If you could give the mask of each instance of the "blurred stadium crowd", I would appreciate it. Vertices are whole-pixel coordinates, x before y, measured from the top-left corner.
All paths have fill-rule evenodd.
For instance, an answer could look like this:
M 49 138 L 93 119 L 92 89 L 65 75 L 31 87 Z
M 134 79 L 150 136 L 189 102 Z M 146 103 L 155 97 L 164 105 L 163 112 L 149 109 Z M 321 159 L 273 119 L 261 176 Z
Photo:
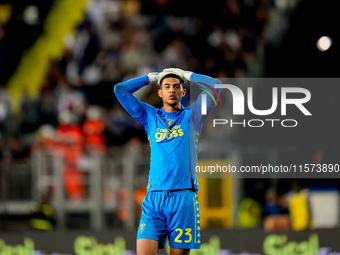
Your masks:
M 204 1 L 156 0 L 88 0 L 85 17 L 72 32 L 65 37 L 63 55 L 58 59 L 50 59 L 48 70 L 41 85 L 38 97 L 33 97 L 27 92 L 22 93 L 20 112 L 13 112 L 11 106 L 11 96 L 6 84 L 14 73 L 23 55 L 44 31 L 43 22 L 56 1 L 46 1 L 33 0 L 20 4 L 6 0 L 0 10 L 8 10 L 8 18 L 0 14 L 0 83 L 0 159 L 29 160 L 32 150 L 39 150 L 42 144 L 52 149 L 61 151 L 68 163 L 64 170 L 69 172 L 70 183 L 80 178 L 74 169 L 78 167 L 78 159 L 83 155 L 92 151 L 105 155 L 111 147 L 134 143 L 147 145 L 147 139 L 141 126 L 121 108 L 113 93 L 113 87 L 116 83 L 152 72 L 157 72 L 169 67 L 176 67 L 219 78 L 230 77 L 245 77 L 250 63 L 256 58 L 257 44 L 265 42 L 264 34 L 271 11 L 277 8 L 279 1 L 263 0 L 220 0 L 210 4 Z M 137 95 L 141 100 L 157 106 L 161 103 L 154 92 L 156 88 L 151 86 Z M 270 189 L 266 194 L 265 214 L 275 213 L 278 208 L 274 192 Z M 78 186 L 70 184 L 67 189 L 69 196 L 78 199 L 83 197 Z M 264 203 L 265 196 L 259 202 Z M 286 214 L 287 206 L 283 210 Z
M 85 118 L 86 111 L 93 105 L 99 106 L 105 111 L 105 145 L 120 145 L 136 134 L 145 141 L 135 122 L 117 105 L 112 90 L 114 84 L 127 79 L 147 74 L 152 71 L 160 71 L 169 66 L 173 66 L 216 77 L 243 76 L 249 61 L 254 55 L 257 42 L 261 37 L 265 26 L 268 9 L 273 7 L 271 1 L 218 1 L 212 5 L 207 5 L 202 1 L 196 1 L 194 9 L 191 2 L 171 1 L 121 1 L 95 0 L 88 3 L 85 18 L 65 40 L 65 48 L 63 56 L 59 60 L 51 59 L 49 71 L 44 79 L 38 98 L 31 98 L 28 94 L 22 97 L 20 118 L 12 115 L 10 97 L 5 86 L 22 55 L 34 42 L 43 30 L 42 22 L 53 1 L 38 1 L 39 9 L 34 11 L 29 4 L 18 7 L 14 3 L 12 15 L 7 23 L 0 27 L 1 42 L 0 50 L 1 96 L 1 132 L 12 141 L 16 141 L 18 148 L 10 147 L 13 153 L 20 148 L 28 153 L 32 140 L 23 139 L 36 131 L 43 125 L 47 123 L 57 128 L 59 115 L 67 110 L 74 115 L 76 123 L 81 125 Z M 160 103 L 150 90 L 140 97 L 149 102 Z M 34 19 L 34 12 L 39 16 Z

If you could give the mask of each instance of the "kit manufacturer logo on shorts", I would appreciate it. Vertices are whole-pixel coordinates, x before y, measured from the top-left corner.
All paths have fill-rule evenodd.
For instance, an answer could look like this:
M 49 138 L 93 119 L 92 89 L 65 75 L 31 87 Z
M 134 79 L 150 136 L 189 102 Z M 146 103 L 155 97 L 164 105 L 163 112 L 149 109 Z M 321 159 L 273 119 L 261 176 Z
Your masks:
M 147 224 L 142 223 L 144 224 L 140 224 L 140 228 L 139 226 L 140 230 L 140 233 L 143 233 L 145 229 L 146 225 Z

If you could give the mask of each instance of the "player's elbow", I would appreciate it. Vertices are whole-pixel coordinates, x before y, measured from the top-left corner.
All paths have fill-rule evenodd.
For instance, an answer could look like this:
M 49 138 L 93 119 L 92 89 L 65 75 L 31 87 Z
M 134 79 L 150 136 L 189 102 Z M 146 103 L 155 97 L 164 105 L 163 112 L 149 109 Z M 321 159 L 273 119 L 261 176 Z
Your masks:
M 218 79 L 214 79 L 214 84 L 221 84 L 222 82 Z
M 114 88 L 114 92 L 116 95 L 120 93 L 118 92 L 121 92 L 124 87 L 125 86 L 121 83 L 119 83 L 115 85 Z

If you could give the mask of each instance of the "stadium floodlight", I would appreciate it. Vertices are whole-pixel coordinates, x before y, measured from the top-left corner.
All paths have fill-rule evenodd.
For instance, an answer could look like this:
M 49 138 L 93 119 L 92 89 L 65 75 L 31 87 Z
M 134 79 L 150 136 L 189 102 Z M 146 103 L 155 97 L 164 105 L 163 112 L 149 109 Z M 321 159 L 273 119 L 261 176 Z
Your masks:
M 329 49 L 332 45 L 332 39 L 328 36 L 322 36 L 322 37 L 318 39 L 317 44 L 316 44 L 318 49 L 321 51 L 325 51 Z

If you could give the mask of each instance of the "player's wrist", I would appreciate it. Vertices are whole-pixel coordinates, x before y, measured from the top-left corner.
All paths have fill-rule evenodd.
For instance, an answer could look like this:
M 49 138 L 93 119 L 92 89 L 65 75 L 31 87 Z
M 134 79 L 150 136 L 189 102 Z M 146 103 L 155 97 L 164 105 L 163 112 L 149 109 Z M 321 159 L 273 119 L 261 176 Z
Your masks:
M 188 71 L 183 71 L 183 77 L 185 81 L 191 81 L 191 76 L 193 73 L 194 72 Z
M 153 72 L 148 74 L 149 82 L 149 83 L 153 83 L 158 84 L 159 80 L 159 76 L 157 72 Z
M 177 68 L 167 68 L 162 71 L 159 76 L 162 77 L 169 74 L 174 74 L 181 78 L 183 81 L 184 82 L 191 81 L 191 75 L 194 73 L 190 71 L 185 71 L 181 69 Z

